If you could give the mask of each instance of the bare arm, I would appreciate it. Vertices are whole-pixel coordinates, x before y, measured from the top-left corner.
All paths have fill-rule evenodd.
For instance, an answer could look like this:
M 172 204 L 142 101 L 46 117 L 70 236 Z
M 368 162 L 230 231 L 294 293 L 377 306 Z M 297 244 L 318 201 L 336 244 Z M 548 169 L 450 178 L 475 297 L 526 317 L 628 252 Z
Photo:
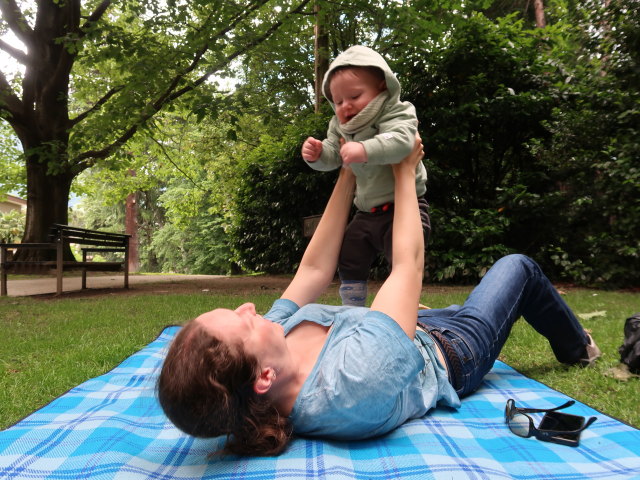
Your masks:
M 338 258 L 353 198 L 353 194 L 355 187 L 355 177 L 350 168 L 341 168 L 339 176 L 319 224 L 305 251 L 300 265 L 292 281 L 283 294 L 281 298 L 288 299 L 300 306 L 313 302 L 323 293 L 334 277 L 337 267 Z
M 424 242 L 422 226 L 419 213 L 415 183 L 416 166 L 424 155 L 420 138 L 416 134 L 416 143 L 411 153 L 400 163 L 392 166 L 395 179 L 395 200 L 392 239 L 392 271 L 378 292 L 370 309 L 383 312 L 395 320 L 412 340 L 415 334 L 417 319 L 417 308 L 421 292 L 424 266 Z

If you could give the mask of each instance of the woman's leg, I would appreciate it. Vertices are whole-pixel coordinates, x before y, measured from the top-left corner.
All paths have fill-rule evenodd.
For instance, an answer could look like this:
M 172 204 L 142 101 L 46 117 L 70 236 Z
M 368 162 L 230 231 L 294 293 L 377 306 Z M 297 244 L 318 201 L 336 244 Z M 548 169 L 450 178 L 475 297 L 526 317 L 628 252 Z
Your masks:
M 460 308 L 448 308 L 448 315 L 443 315 L 437 310 L 426 312 L 424 321 L 444 332 L 454 332 L 458 338 L 452 338 L 459 348 L 465 376 L 465 393 L 475 390 L 493 364 L 504 344 L 515 321 L 521 316 L 537 331 L 547 338 L 557 359 L 566 364 L 578 363 L 585 355 L 585 346 L 590 342 L 578 320 L 536 263 L 524 255 L 509 255 L 496 262 Z

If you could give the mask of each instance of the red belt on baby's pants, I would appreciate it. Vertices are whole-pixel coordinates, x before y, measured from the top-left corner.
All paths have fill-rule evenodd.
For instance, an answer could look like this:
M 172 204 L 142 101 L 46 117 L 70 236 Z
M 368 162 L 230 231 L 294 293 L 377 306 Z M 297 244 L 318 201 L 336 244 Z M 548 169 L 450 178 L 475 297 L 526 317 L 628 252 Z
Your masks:
M 389 202 L 378 206 L 372 207 L 369 212 L 370 213 L 386 212 L 387 211 L 393 206 L 393 202 Z

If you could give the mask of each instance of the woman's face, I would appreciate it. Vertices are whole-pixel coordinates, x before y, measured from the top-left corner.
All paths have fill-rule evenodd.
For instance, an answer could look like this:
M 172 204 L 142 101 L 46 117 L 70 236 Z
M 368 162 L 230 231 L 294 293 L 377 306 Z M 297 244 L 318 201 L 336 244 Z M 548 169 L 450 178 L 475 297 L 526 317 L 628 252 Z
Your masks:
M 246 303 L 234 310 L 224 309 L 217 309 L 198 316 L 195 321 L 200 323 L 211 335 L 228 344 L 241 343 L 245 352 L 256 357 L 260 363 L 267 361 L 279 352 L 282 348 L 286 348 L 284 330 L 282 326 L 266 319 L 256 313 L 255 305 L 251 303 Z

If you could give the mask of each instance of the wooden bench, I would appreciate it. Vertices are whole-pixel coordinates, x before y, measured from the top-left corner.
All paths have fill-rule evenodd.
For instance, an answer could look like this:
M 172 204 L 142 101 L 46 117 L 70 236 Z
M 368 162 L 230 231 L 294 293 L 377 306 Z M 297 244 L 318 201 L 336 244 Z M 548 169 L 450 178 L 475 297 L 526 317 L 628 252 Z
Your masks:
M 91 230 L 59 224 L 55 224 L 51 229 L 48 243 L 12 243 L 0 244 L 0 295 L 7 296 L 7 277 L 9 273 L 20 274 L 55 274 L 57 278 L 57 295 L 61 294 L 63 290 L 63 272 L 82 270 L 82 289 L 86 289 L 86 275 L 88 271 L 111 271 L 124 272 L 124 288 L 128 288 L 129 235 Z M 19 249 L 56 250 L 56 261 L 20 261 L 12 260 Z M 63 257 L 66 246 L 71 244 L 82 245 L 82 261 L 65 261 Z M 98 253 L 114 253 L 124 253 L 123 261 L 92 261 L 87 254 Z
M 316 230 L 322 216 L 322 214 L 315 215 L 303 217 L 303 238 L 311 238 Z

